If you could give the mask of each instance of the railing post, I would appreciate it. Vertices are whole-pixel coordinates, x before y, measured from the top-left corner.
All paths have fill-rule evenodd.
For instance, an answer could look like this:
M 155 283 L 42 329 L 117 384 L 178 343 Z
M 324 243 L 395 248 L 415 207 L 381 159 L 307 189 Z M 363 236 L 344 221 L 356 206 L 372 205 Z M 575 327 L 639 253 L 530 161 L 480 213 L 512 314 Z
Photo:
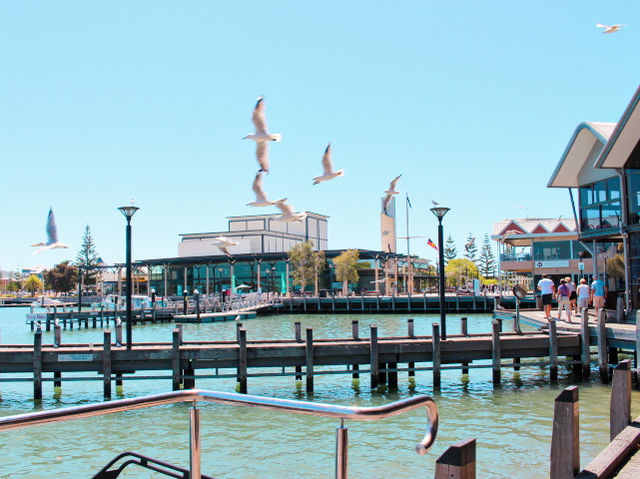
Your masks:
M 464 440 L 448 448 L 436 461 L 435 479 L 475 479 L 476 475 L 476 443 L 475 439 Z
M 196 406 L 195 400 L 193 406 L 189 411 L 190 427 L 190 470 L 189 479 L 201 479 L 201 449 L 200 426 L 200 411 Z
M 578 474 L 580 466 L 579 445 L 579 409 L 578 386 L 571 386 L 562 391 L 555 400 L 550 459 L 550 479 L 572 479 Z
M 557 325 L 555 319 L 550 319 L 548 323 L 549 329 L 549 349 L 550 371 L 550 381 L 553 383 L 557 382 L 558 374 L 558 348 Z
M 312 393 L 314 388 L 313 367 L 314 367 L 313 336 L 313 330 L 311 327 L 307 327 L 306 332 L 306 343 L 305 347 L 306 365 L 306 391 Z
M 608 384 L 609 380 L 608 373 L 607 340 L 606 335 L 606 321 L 605 323 L 606 313 L 604 309 L 599 309 L 598 312 L 597 333 L 598 349 L 598 362 L 601 382 L 604 384 Z
M 336 430 L 336 450 L 335 475 L 336 479 L 348 479 L 348 428 L 344 427 L 344 421 L 341 419 L 341 424 Z
M 434 389 L 439 389 L 441 384 L 441 372 L 440 368 L 441 364 L 441 354 L 440 327 L 439 323 L 432 323 L 432 355 L 433 377 L 433 385 Z
M 588 381 L 590 377 L 590 335 L 588 319 L 588 309 L 583 307 L 582 311 L 581 326 L 581 357 L 583 380 Z
M 611 441 L 631 423 L 631 414 L 630 410 L 631 398 L 631 367 L 630 360 L 628 359 L 621 362 L 614 368 L 612 382 L 612 386 L 610 402 L 610 439 Z

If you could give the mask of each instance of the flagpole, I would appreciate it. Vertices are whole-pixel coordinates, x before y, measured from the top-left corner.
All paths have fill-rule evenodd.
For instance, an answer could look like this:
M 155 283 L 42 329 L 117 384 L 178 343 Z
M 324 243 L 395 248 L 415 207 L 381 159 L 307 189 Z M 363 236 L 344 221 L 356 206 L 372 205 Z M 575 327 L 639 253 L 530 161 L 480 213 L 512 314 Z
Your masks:
M 410 251 L 410 245 L 409 222 L 409 204 L 408 193 L 405 193 L 406 199 L 405 207 L 406 213 L 407 249 L 408 272 L 407 277 L 407 294 L 410 298 L 413 287 L 412 289 L 411 275 L 412 271 Z

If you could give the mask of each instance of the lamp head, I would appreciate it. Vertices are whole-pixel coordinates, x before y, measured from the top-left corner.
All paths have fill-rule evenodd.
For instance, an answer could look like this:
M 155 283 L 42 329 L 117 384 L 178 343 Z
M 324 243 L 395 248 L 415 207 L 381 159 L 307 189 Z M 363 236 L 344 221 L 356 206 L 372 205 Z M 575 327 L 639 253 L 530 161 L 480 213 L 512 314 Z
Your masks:
M 118 210 L 120 210 L 127 220 L 130 220 L 137 211 L 140 209 L 132 204 L 131 205 L 119 207 Z
M 200 290 L 196 289 L 193 291 L 193 294 L 197 296 L 198 294 L 199 296 L 199 291 Z
M 441 221 L 450 209 L 450 208 L 447 207 L 438 206 L 431 208 L 430 211 Z

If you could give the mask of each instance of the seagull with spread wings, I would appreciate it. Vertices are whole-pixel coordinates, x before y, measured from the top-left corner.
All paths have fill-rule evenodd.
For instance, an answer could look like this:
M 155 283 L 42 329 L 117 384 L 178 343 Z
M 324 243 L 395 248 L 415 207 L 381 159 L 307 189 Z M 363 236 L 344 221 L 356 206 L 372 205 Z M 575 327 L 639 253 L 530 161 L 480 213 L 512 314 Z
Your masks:
M 47 239 L 46 243 L 44 242 L 40 242 L 30 245 L 33 247 L 41 247 L 32 253 L 32 257 L 39 253 L 43 251 L 53 249 L 68 248 L 68 244 L 63 244 L 58 241 L 57 229 L 54 214 L 51 208 L 48 215 L 47 226 L 46 224 Z
M 263 171 L 259 170 L 256 175 L 252 185 L 252 189 L 256 196 L 256 200 L 252 202 L 247 204 L 247 206 L 258 207 L 262 207 L 271 206 L 275 204 L 275 202 L 268 199 L 263 189 L 263 181 L 262 179 Z
M 314 178 L 313 184 L 316 185 L 323 181 L 327 181 L 344 175 L 344 170 L 342 169 L 334 172 L 333 169 L 331 144 L 329 143 L 325 150 L 322 160 L 323 171 L 323 175 Z
M 252 119 L 255 129 L 255 133 L 246 135 L 243 139 L 248 139 L 256 141 L 256 156 L 262 170 L 267 174 L 269 170 L 268 142 L 273 141 L 279 142 L 282 139 L 280 134 L 269 134 L 265 114 L 264 100 L 261 96 L 257 102 L 253 112 Z
M 228 247 L 235 246 L 239 245 L 239 242 L 234 241 L 224 236 L 218 236 L 213 239 L 217 242 L 212 243 L 219 248 L 222 252 L 228 256 L 231 256 Z
M 287 203 L 287 199 L 283 198 L 275 202 L 275 206 L 281 211 L 281 215 L 273 219 L 274 221 L 291 222 L 302 222 L 307 215 L 307 212 L 295 212 L 291 205 Z
M 620 27 L 628 25 L 626 24 L 606 25 L 598 23 L 596 26 L 598 28 L 604 28 L 603 33 L 608 34 L 614 33 L 617 31 L 619 31 Z
M 388 207 L 394 194 L 395 195 L 399 193 L 399 192 L 395 190 L 396 185 L 399 179 L 402 175 L 403 174 L 401 174 L 391 181 L 390 185 L 388 190 L 385 191 L 386 195 L 383 201 L 383 206 L 385 214 L 388 214 Z

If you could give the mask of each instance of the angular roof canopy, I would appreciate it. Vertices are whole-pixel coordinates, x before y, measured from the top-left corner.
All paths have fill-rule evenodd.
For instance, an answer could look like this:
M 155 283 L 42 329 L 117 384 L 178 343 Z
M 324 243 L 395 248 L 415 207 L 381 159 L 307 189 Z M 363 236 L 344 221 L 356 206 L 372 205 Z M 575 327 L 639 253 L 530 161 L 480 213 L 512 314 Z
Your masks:
M 640 86 L 631 101 L 614 130 L 608 142 L 596 162 L 596 166 L 600 168 L 624 168 L 627 161 L 640 141 Z
M 615 128 L 615 123 L 584 122 L 579 124 L 574 132 L 546 187 L 576 187 L 592 183 L 612 176 L 612 172 L 594 168 L 597 159 Z

